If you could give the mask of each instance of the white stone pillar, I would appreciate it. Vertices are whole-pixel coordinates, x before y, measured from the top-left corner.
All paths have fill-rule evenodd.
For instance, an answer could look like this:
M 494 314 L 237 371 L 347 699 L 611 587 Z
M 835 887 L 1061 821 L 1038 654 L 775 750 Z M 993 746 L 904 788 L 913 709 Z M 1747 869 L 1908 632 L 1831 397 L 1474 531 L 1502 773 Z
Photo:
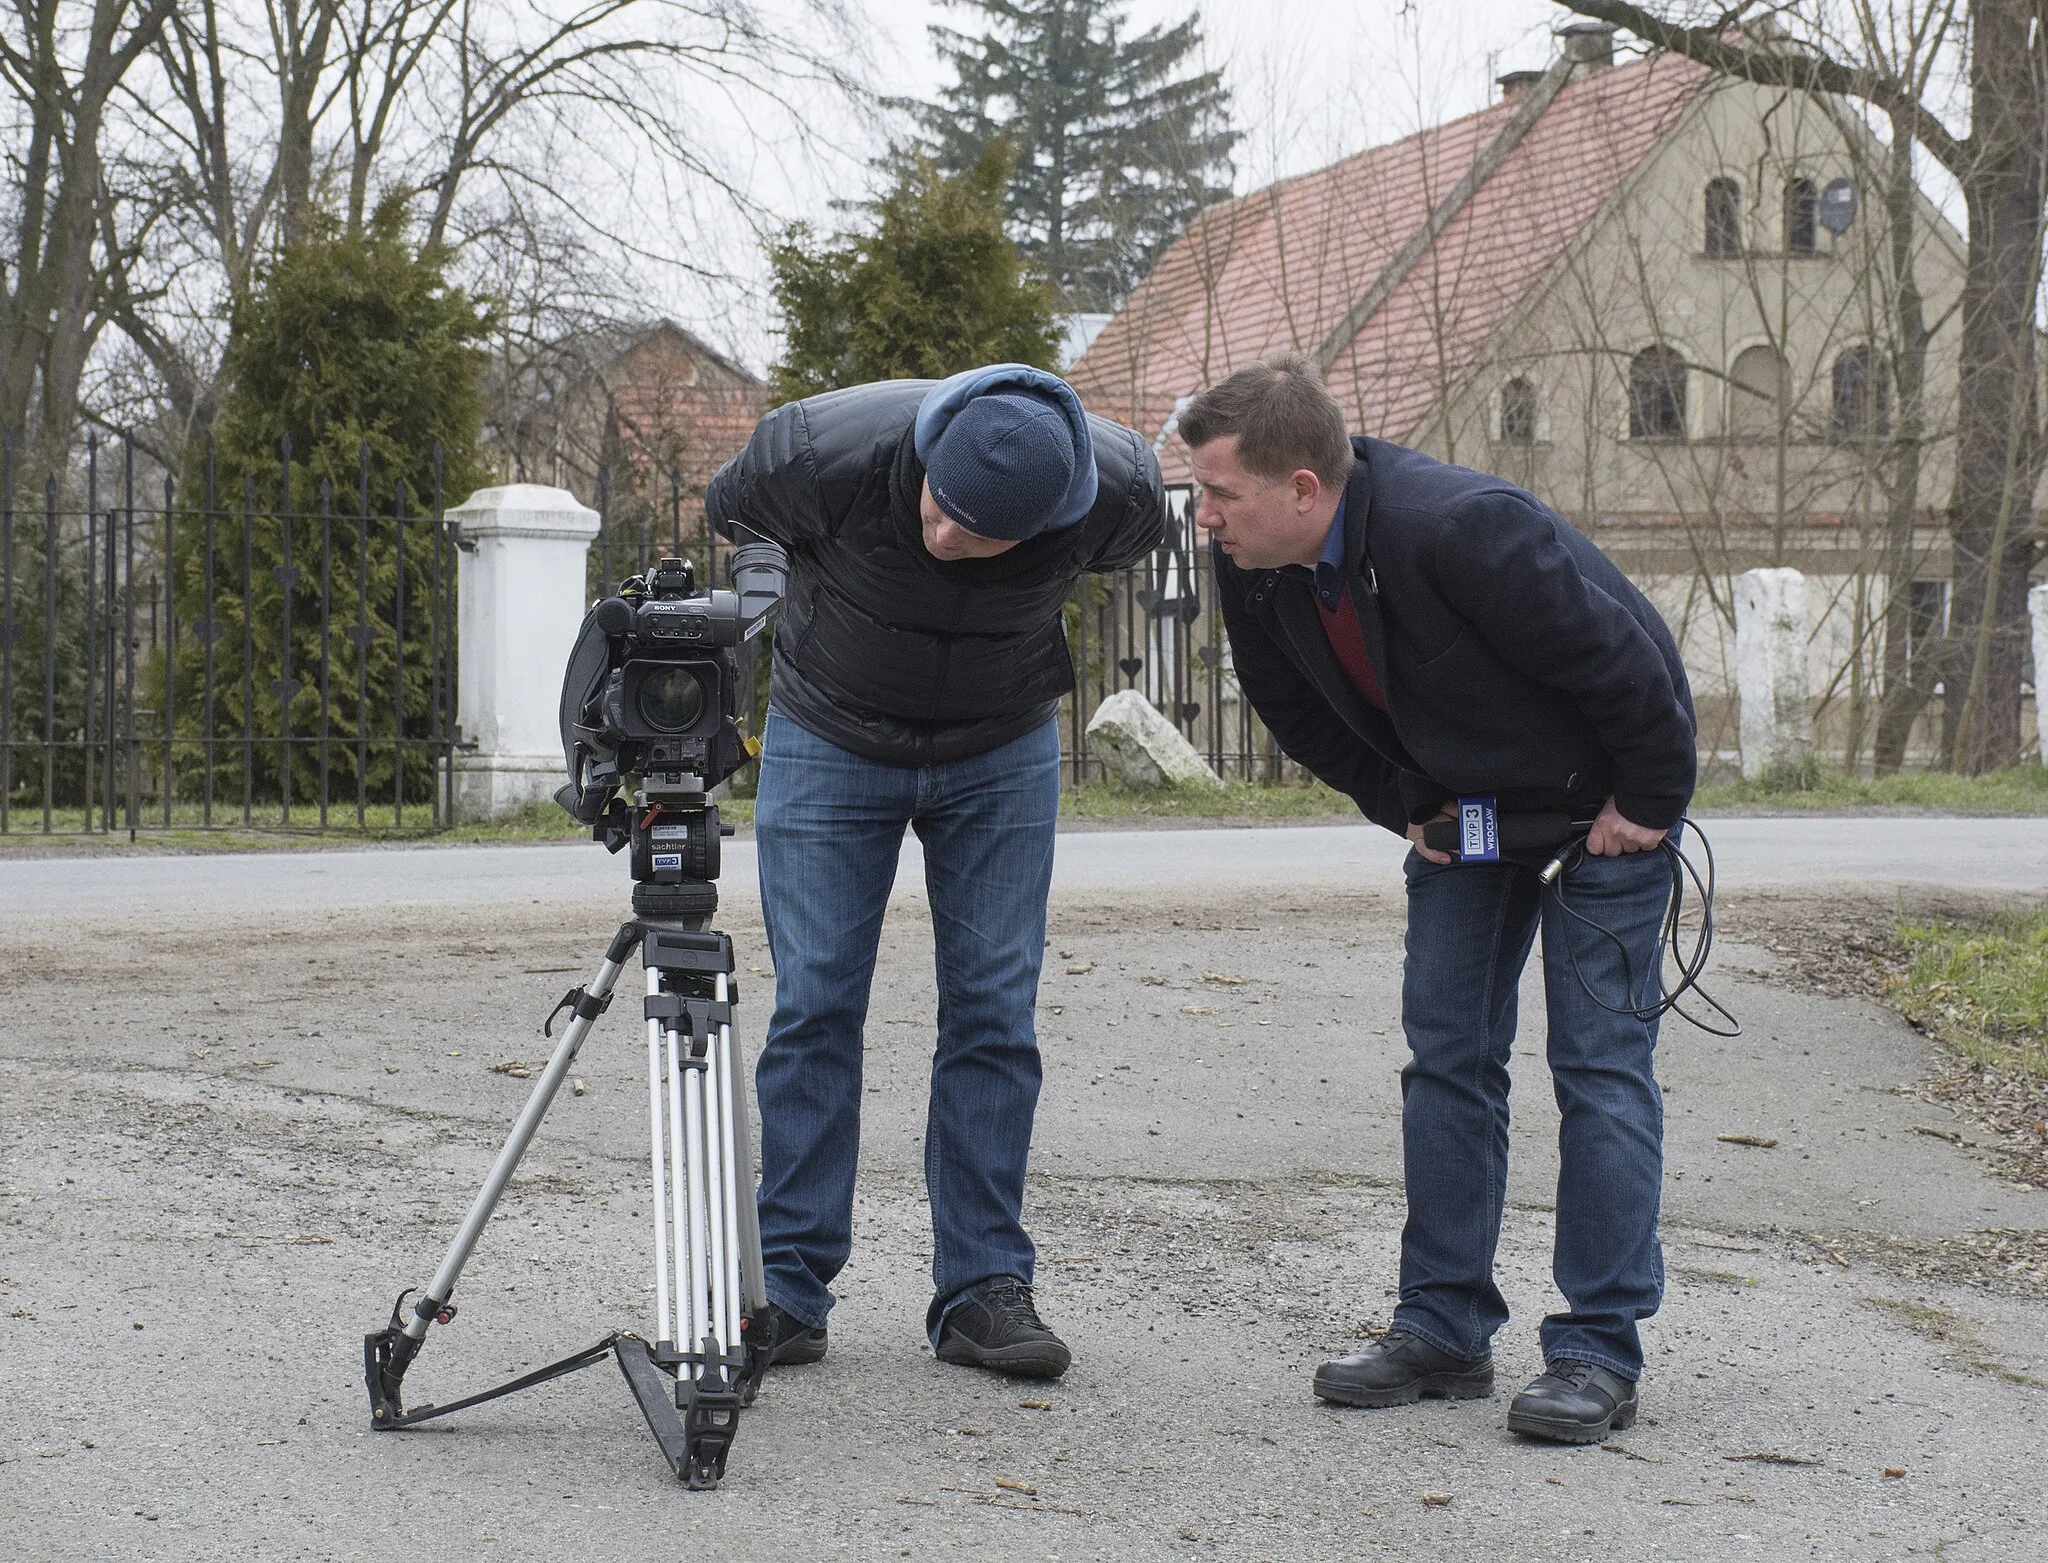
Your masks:
M 2031 620 L 2036 721 L 2041 763 L 2048 766 L 2048 582 L 2032 586 L 2027 597 Z
M 1773 772 L 1802 768 L 1812 748 L 1812 711 L 1807 655 L 1808 636 L 1803 575 L 1795 569 L 1777 568 L 1746 571 L 1735 580 L 1736 644 L 1736 678 L 1740 704 L 1741 769 L 1744 780 L 1760 779 Z
M 460 524 L 458 721 L 466 746 L 454 759 L 454 805 L 459 820 L 487 820 L 549 798 L 565 778 L 557 711 L 564 669 L 588 604 L 585 559 L 599 526 L 599 515 L 559 488 L 526 483 L 481 489 L 446 515 Z

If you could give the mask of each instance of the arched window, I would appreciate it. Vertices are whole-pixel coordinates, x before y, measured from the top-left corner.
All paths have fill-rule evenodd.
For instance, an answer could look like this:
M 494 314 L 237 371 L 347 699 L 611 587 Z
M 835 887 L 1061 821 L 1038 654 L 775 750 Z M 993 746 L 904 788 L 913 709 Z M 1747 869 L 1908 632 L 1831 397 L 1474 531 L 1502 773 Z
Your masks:
M 1704 253 L 1709 256 L 1728 257 L 1739 255 L 1742 247 L 1740 237 L 1741 200 L 1739 185 L 1730 178 L 1715 178 L 1705 188 Z
M 1888 367 L 1867 344 L 1848 349 L 1837 358 L 1832 368 L 1832 408 L 1830 426 L 1832 437 L 1840 442 L 1882 438 L 1890 433 L 1890 389 Z
M 1743 350 L 1730 367 L 1728 434 L 1737 438 L 1760 439 L 1775 438 L 1790 382 L 1784 358 L 1773 348 L 1760 345 Z
M 1815 184 L 1809 179 L 1797 178 L 1786 183 L 1784 204 L 1784 247 L 1787 254 L 1810 255 L 1815 253 L 1817 244 L 1817 198 Z
M 1686 435 L 1687 365 L 1677 350 L 1661 345 L 1647 348 L 1636 354 L 1630 364 L 1630 437 L 1637 439 L 1680 439 Z
M 1502 386 L 1500 404 L 1500 438 L 1503 443 L 1530 444 L 1536 440 L 1536 393 L 1533 384 L 1525 378 L 1518 377 L 1509 380 Z

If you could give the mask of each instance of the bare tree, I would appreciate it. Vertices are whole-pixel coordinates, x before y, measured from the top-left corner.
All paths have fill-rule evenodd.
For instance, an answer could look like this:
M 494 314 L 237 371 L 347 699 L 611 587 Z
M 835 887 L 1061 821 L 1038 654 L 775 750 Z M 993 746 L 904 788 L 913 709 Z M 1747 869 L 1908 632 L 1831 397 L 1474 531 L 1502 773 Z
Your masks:
M 130 83 L 128 112 L 149 134 L 137 144 L 146 184 L 169 201 L 157 243 L 137 251 L 138 266 L 112 292 L 112 319 L 160 384 L 173 445 L 211 423 L 225 309 L 273 246 L 300 236 L 315 206 L 329 210 L 346 231 L 360 231 L 378 202 L 393 195 L 413 202 L 421 242 L 448 247 L 464 280 L 525 279 L 524 259 L 545 252 L 575 304 L 560 323 L 587 327 L 597 295 L 632 305 L 631 272 L 659 269 L 727 283 L 731 277 L 691 245 L 680 256 L 648 233 L 625 189 L 636 175 L 659 182 L 663 230 L 697 215 L 693 200 L 708 191 L 721 203 L 703 222 L 744 231 L 760 217 L 744 185 L 715 154 L 708 105 L 745 103 L 755 125 L 781 124 L 804 147 L 816 101 L 862 102 L 856 24 L 839 0 L 806 0 L 795 17 L 770 17 L 745 0 L 544 0 L 514 7 L 470 0 L 236 0 L 159 0 L 169 11 L 149 71 Z
M 12 435 L 33 429 L 41 462 L 59 465 L 74 425 L 86 361 L 105 322 L 102 308 L 110 256 L 100 247 L 108 182 L 102 144 L 110 106 L 128 73 L 158 39 L 173 0 L 94 0 L 88 14 L 59 0 L 17 0 L 0 32 L 0 84 L 10 97 L 11 131 L 7 173 L 15 232 L 0 274 L 0 429 Z

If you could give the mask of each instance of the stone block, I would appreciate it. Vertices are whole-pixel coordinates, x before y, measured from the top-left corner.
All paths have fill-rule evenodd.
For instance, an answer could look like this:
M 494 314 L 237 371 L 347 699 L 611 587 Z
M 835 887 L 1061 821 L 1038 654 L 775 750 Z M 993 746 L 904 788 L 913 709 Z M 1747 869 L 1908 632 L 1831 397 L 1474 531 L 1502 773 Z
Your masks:
M 1109 772 L 1130 787 L 1148 790 L 1178 785 L 1192 785 L 1221 789 L 1224 783 L 1180 731 L 1138 691 L 1126 689 L 1104 699 L 1086 728 L 1093 751 Z
M 2048 765 L 2048 582 L 2031 586 L 2028 597 L 2032 633 L 2033 681 L 2040 764 Z
M 1808 631 L 1803 574 L 1788 567 L 1750 570 L 1738 576 L 1734 584 L 1736 619 L 1736 679 L 1740 703 L 1741 771 L 1746 781 L 1804 767 L 1813 745 L 1812 705 L 1808 669 Z
M 561 488 L 514 483 L 481 490 L 446 514 L 460 524 L 459 595 L 458 723 L 467 746 L 454 758 L 454 806 L 458 819 L 495 818 L 549 797 L 565 780 L 557 714 L 563 672 L 587 606 L 586 557 L 599 526 L 599 515 Z

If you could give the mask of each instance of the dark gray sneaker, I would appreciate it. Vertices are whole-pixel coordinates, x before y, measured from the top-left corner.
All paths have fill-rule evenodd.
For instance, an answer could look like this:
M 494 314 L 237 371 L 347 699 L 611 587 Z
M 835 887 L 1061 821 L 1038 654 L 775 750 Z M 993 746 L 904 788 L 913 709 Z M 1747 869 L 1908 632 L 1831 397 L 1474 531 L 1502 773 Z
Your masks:
M 1013 1376 L 1046 1379 L 1058 1378 L 1069 1368 L 1072 1354 L 1036 1314 L 1031 1287 L 1014 1277 L 1001 1277 L 976 1285 L 955 1301 L 943 1315 L 936 1351 L 939 1360 L 953 1364 L 974 1366 Z
M 753 1316 L 749 1329 L 750 1345 L 762 1352 L 765 1366 L 782 1366 L 815 1363 L 825 1356 L 828 1344 L 828 1333 L 824 1326 L 808 1326 L 778 1305 L 769 1303 L 763 1312 Z
M 1456 1357 L 1405 1331 L 1395 1329 L 1362 1352 L 1328 1361 L 1317 1370 L 1313 1383 L 1314 1394 L 1327 1401 L 1350 1406 L 1381 1408 L 1414 1403 L 1423 1398 L 1465 1399 L 1490 1397 L 1494 1388 L 1491 1354 L 1475 1360 Z
M 1638 1408 L 1637 1384 L 1592 1363 L 1571 1359 L 1556 1359 L 1514 1399 L 1506 1420 L 1510 1432 L 1565 1443 L 1594 1443 L 1634 1425 Z

